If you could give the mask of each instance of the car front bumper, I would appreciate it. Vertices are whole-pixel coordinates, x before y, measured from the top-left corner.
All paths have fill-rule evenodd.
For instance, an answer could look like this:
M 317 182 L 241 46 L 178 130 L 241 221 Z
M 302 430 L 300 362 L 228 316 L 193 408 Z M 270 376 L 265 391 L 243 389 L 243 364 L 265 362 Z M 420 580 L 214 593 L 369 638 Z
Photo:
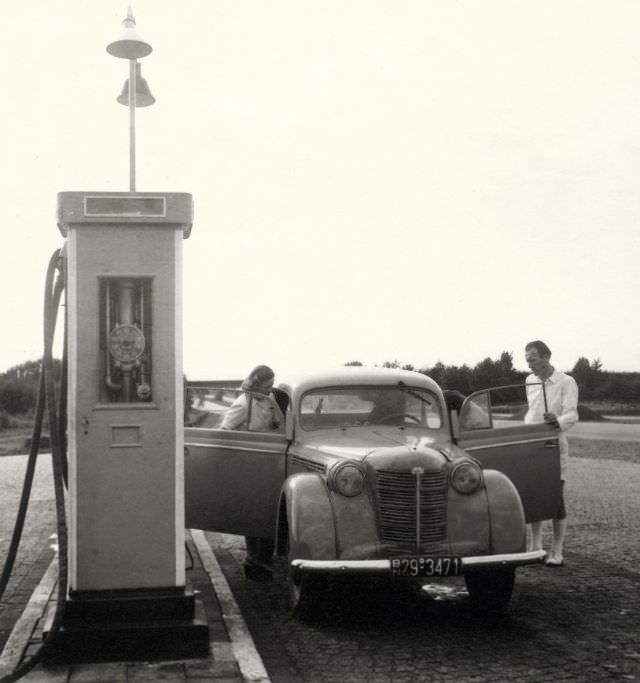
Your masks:
M 294 573 L 316 573 L 345 576 L 352 575 L 376 575 L 380 576 L 391 575 L 391 559 L 355 560 L 316 560 L 294 559 L 291 563 L 291 568 Z M 462 557 L 462 573 L 476 571 L 490 570 L 498 568 L 515 567 L 544 562 L 547 553 L 543 550 L 535 550 L 519 553 Z

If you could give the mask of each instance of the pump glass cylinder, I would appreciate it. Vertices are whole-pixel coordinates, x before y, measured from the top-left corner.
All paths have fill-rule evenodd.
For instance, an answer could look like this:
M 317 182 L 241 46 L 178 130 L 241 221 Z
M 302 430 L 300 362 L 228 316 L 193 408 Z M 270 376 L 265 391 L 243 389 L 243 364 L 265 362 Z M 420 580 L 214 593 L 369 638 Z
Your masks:
M 119 277 L 115 278 L 100 278 L 99 294 L 100 300 L 100 309 L 99 355 L 101 359 L 100 368 L 100 401 L 106 403 L 130 403 L 149 402 L 152 398 L 152 339 L 151 302 L 152 290 L 150 278 L 130 277 Z

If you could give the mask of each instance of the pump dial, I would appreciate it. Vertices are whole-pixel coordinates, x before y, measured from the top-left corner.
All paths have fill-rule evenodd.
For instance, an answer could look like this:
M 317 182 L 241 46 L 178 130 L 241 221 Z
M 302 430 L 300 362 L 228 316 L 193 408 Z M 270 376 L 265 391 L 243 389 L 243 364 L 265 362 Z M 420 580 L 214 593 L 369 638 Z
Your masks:
M 137 326 L 130 324 L 120 324 L 113 328 L 109 336 L 109 351 L 114 360 L 124 363 L 131 363 L 140 357 L 144 351 L 145 347 L 145 338 L 143 333 Z

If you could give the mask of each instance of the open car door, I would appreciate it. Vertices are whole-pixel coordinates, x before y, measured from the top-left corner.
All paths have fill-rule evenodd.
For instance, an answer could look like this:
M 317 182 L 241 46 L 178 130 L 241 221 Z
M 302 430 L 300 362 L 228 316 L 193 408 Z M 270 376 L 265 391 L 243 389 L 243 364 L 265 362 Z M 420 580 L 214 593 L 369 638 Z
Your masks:
M 475 392 L 466 398 L 460 411 L 457 444 L 481 462 L 484 469 L 496 469 L 506 474 L 518 490 L 524 509 L 526 522 L 530 522 L 553 518 L 557 511 L 561 493 L 559 448 L 556 428 L 547 424 L 527 424 L 523 421 L 528 407 L 525 385 L 513 385 Z
M 214 388 L 209 390 L 200 386 L 195 390 L 187 390 L 185 406 L 185 527 L 267 538 L 274 538 L 278 498 L 285 474 L 285 456 L 288 443 L 284 428 L 284 418 L 276 403 L 272 402 L 278 425 L 269 431 L 225 430 L 219 428 L 226 409 L 235 397 L 234 393 Z

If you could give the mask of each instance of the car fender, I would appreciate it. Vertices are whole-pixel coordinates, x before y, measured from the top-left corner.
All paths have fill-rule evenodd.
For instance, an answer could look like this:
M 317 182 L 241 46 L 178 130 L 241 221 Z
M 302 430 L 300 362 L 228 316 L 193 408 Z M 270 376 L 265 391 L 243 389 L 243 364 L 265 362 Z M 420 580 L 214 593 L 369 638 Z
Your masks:
M 287 541 L 291 544 L 289 551 L 290 556 L 297 559 L 336 559 L 336 539 L 334 519 L 330 497 L 325 482 L 318 473 L 300 473 L 288 477 L 282 487 L 278 509 L 277 530 L 277 554 L 287 553 Z
M 491 552 L 496 553 L 512 553 L 524 551 L 526 544 L 526 531 L 524 510 L 517 490 L 509 478 L 498 470 L 485 470 L 483 474 L 488 503 L 491 528 Z

